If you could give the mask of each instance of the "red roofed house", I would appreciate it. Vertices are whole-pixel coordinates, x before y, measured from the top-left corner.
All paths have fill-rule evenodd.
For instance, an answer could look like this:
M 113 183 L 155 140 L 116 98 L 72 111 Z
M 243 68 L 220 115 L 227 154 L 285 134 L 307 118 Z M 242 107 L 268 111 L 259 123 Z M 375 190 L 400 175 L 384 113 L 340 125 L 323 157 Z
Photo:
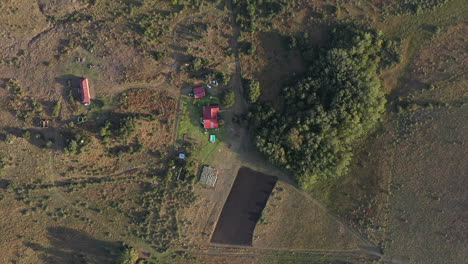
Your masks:
M 90 96 L 88 80 L 87 78 L 82 78 L 81 82 L 80 83 L 80 90 L 79 90 L 81 97 L 81 101 L 83 105 L 89 105 L 90 103 Z
M 205 92 L 204 88 L 201 86 L 193 88 L 194 97 L 196 98 L 200 98 L 205 96 L 206 95 Z
M 203 120 L 204 128 L 207 129 L 214 128 L 218 128 L 219 124 L 218 123 L 218 117 L 217 117 L 219 110 L 219 106 L 204 106 L 203 109 Z

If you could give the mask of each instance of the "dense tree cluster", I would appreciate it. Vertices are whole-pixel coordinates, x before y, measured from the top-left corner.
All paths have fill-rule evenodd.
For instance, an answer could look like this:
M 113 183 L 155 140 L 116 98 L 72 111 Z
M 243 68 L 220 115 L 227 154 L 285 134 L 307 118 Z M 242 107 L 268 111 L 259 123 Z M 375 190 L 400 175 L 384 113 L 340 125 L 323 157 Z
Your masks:
M 384 110 L 385 100 L 377 73 L 383 40 L 381 35 L 375 32 L 352 25 L 342 25 L 336 27 L 332 30 L 328 44 L 317 52 L 316 59 L 311 62 L 310 71 L 291 85 L 284 88 L 284 110 L 279 111 L 268 105 L 258 105 L 249 115 L 255 129 L 255 141 L 258 148 L 274 163 L 291 171 L 301 186 L 309 190 L 315 182 L 325 180 L 342 175 L 346 170 L 351 160 L 353 143 L 375 125 Z

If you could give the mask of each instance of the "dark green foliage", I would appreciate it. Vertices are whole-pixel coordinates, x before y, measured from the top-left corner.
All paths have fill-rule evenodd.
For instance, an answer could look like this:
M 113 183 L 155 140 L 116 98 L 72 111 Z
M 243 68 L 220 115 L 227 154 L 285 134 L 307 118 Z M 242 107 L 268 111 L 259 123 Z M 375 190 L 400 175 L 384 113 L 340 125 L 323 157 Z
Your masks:
M 43 108 L 42 104 L 34 100 L 32 100 L 31 103 L 32 109 L 35 111 L 40 112 Z
M 276 1 L 248 0 L 233 0 L 233 3 L 236 15 L 236 23 L 240 26 L 242 30 L 250 32 L 256 31 L 258 21 L 261 19 L 270 19 L 283 12 L 284 12 L 287 2 L 280 1 Z
M 316 182 L 338 177 L 344 174 L 351 160 L 353 143 L 359 138 L 367 133 L 376 123 L 384 109 L 385 100 L 377 74 L 379 56 L 382 49 L 382 40 L 380 35 L 372 31 L 363 29 L 352 25 L 338 26 L 331 31 L 331 38 L 328 45 L 319 52 L 317 58 L 310 64 L 310 71 L 306 76 L 289 86 L 284 88 L 284 111 L 279 112 L 267 105 L 259 105 L 249 116 L 256 129 L 256 145 L 272 162 L 291 171 L 295 175 L 296 179 L 303 188 L 310 189 Z
M 438 7 L 446 3 L 449 0 L 403 0 L 401 1 L 392 1 L 383 4 L 383 9 L 385 13 L 389 13 L 394 15 L 415 14 L 419 14 L 433 10 Z
M 236 98 L 235 97 L 235 93 L 231 90 L 225 90 L 227 91 L 223 92 L 221 100 L 221 103 L 224 108 L 228 108 L 232 107 L 235 103 Z
M 159 61 L 163 59 L 165 54 L 163 52 L 157 51 L 152 52 L 151 54 L 156 61 Z
M 59 19 L 53 16 L 47 16 L 47 18 L 50 22 L 55 23 L 63 24 L 70 23 L 76 23 L 84 21 L 90 21 L 94 20 L 94 17 L 92 15 L 86 14 L 76 11 L 72 13 L 63 17 L 64 18 Z
M 123 250 L 117 262 L 119 264 L 136 264 L 139 258 L 139 255 L 137 250 L 132 247 L 128 246 L 126 246 Z
M 243 79 L 243 84 L 247 92 L 247 99 L 249 103 L 256 103 L 261 94 L 260 84 L 259 82 L 255 80 Z
M 293 36 L 291 36 L 287 38 L 287 44 L 289 49 L 291 50 L 296 49 L 298 45 L 297 42 L 297 38 Z
M 206 58 L 194 57 L 193 57 L 190 63 L 181 65 L 179 70 L 185 72 L 190 72 L 194 74 L 194 75 L 198 75 L 201 70 L 206 70 L 205 67 L 205 66 L 209 64 L 209 62 Z
M 65 153 L 70 154 L 78 154 L 82 153 L 84 149 L 90 142 L 90 138 L 82 135 L 76 132 L 66 132 L 68 133 L 63 133 L 64 141 L 64 149 Z
M 116 156 L 118 157 L 124 154 L 125 153 L 132 154 L 140 152 L 144 150 L 145 149 L 143 144 L 138 140 L 136 140 L 136 142 L 132 144 L 128 145 L 117 146 L 110 149 L 109 150 L 109 154 L 112 156 Z
M 0 152 L 0 172 L 1 174 L 1 169 L 3 169 L 7 164 L 7 163 L 4 159 L 4 154 Z
M 253 55 L 255 52 L 256 48 L 255 44 L 245 41 L 241 41 L 243 42 L 239 42 L 238 47 L 238 51 L 241 56 L 243 54 L 248 55 Z
M 230 76 L 224 72 L 223 72 L 216 70 L 208 70 L 203 77 L 204 81 L 208 82 L 216 80 L 221 84 L 226 85 L 228 84 L 230 80 Z
M 56 101 L 53 106 L 52 109 L 52 113 L 51 113 L 54 117 L 58 116 L 61 106 L 61 105 L 60 101 Z
M 6 89 L 13 93 L 14 94 L 20 95 L 24 92 L 23 91 L 17 80 L 13 79 L 9 79 L 7 83 L 6 84 Z
M 29 130 L 25 130 L 23 133 L 23 138 L 27 140 L 30 140 L 31 138 L 31 132 Z
M 382 69 L 386 69 L 401 61 L 400 50 L 401 45 L 401 41 L 394 40 L 390 40 L 386 39 L 388 40 L 384 40 L 380 54 L 381 59 L 379 64 L 379 68 Z
M 115 139 L 125 139 L 135 130 L 137 117 L 130 115 L 125 115 L 123 116 L 116 116 L 110 120 L 106 121 L 101 127 L 99 132 L 100 136 L 104 139 L 107 137 L 111 137 Z

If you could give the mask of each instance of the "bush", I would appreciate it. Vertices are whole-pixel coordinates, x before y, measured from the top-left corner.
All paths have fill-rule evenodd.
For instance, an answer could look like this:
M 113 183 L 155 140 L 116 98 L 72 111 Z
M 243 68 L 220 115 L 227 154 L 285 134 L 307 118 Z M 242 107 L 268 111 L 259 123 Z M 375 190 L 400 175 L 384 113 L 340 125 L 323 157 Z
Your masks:
M 119 258 L 117 263 L 122 264 L 136 264 L 137 260 L 138 262 L 139 255 L 137 250 L 131 247 L 126 247 Z
M 13 79 L 9 79 L 6 85 L 7 90 L 8 90 L 14 94 L 21 95 L 23 93 L 22 89 L 17 80 Z
M 61 106 L 61 105 L 60 101 L 56 101 L 53 106 L 52 109 L 52 116 L 54 116 L 54 117 L 58 116 Z
M 222 106 L 225 108 L 229 108 L 233 106 L 235 103 L 235 94 L 232 90 L 228 90 L 224 92 L 221 99 Z
M 32 135 L 31 136 L 31 132 L 28 130 L 27 130 L 23 132 L 23 138 L 27 140 L 30 140 Z
M 260 84 L 258 81 L 254 80 L 248 80 L 244 79 L 244 84 L 247 91 L 247 99 L 249 103 L 256 103 L 261 94 Z
M 163 52 L 157 51 L 156 51 L 152 52 L 152 54 L 153 58 L 157 61 L 159 61 L 164 58 L 165 54 Z
M 65 153 L 70 154 L 78 154 L 82 153 L 84 148 L 90 143 L 90 138 L 87 137 L 77 133 L 75 133 L 70 132 L 63 135 L 65 139 L 64 145 L 64 149 Z

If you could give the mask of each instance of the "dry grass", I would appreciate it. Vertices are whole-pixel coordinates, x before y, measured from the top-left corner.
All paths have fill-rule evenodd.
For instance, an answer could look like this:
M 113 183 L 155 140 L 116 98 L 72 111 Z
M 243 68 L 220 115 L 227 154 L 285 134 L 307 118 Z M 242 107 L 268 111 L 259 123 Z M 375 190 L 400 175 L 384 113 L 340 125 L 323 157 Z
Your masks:
M 299 249 L 343 251 L 356 249 L 364 245 L 357 235 L 349 231 L 348 227 L 337 219 L 330 215 L 329 211 L 316 203 L 304 194 L 297 190 L 292 186 L 283 182 L 278 182 L 263 212 L 262 217 L 255 230 L 254 235 L 254 247 L 266 248 Z

